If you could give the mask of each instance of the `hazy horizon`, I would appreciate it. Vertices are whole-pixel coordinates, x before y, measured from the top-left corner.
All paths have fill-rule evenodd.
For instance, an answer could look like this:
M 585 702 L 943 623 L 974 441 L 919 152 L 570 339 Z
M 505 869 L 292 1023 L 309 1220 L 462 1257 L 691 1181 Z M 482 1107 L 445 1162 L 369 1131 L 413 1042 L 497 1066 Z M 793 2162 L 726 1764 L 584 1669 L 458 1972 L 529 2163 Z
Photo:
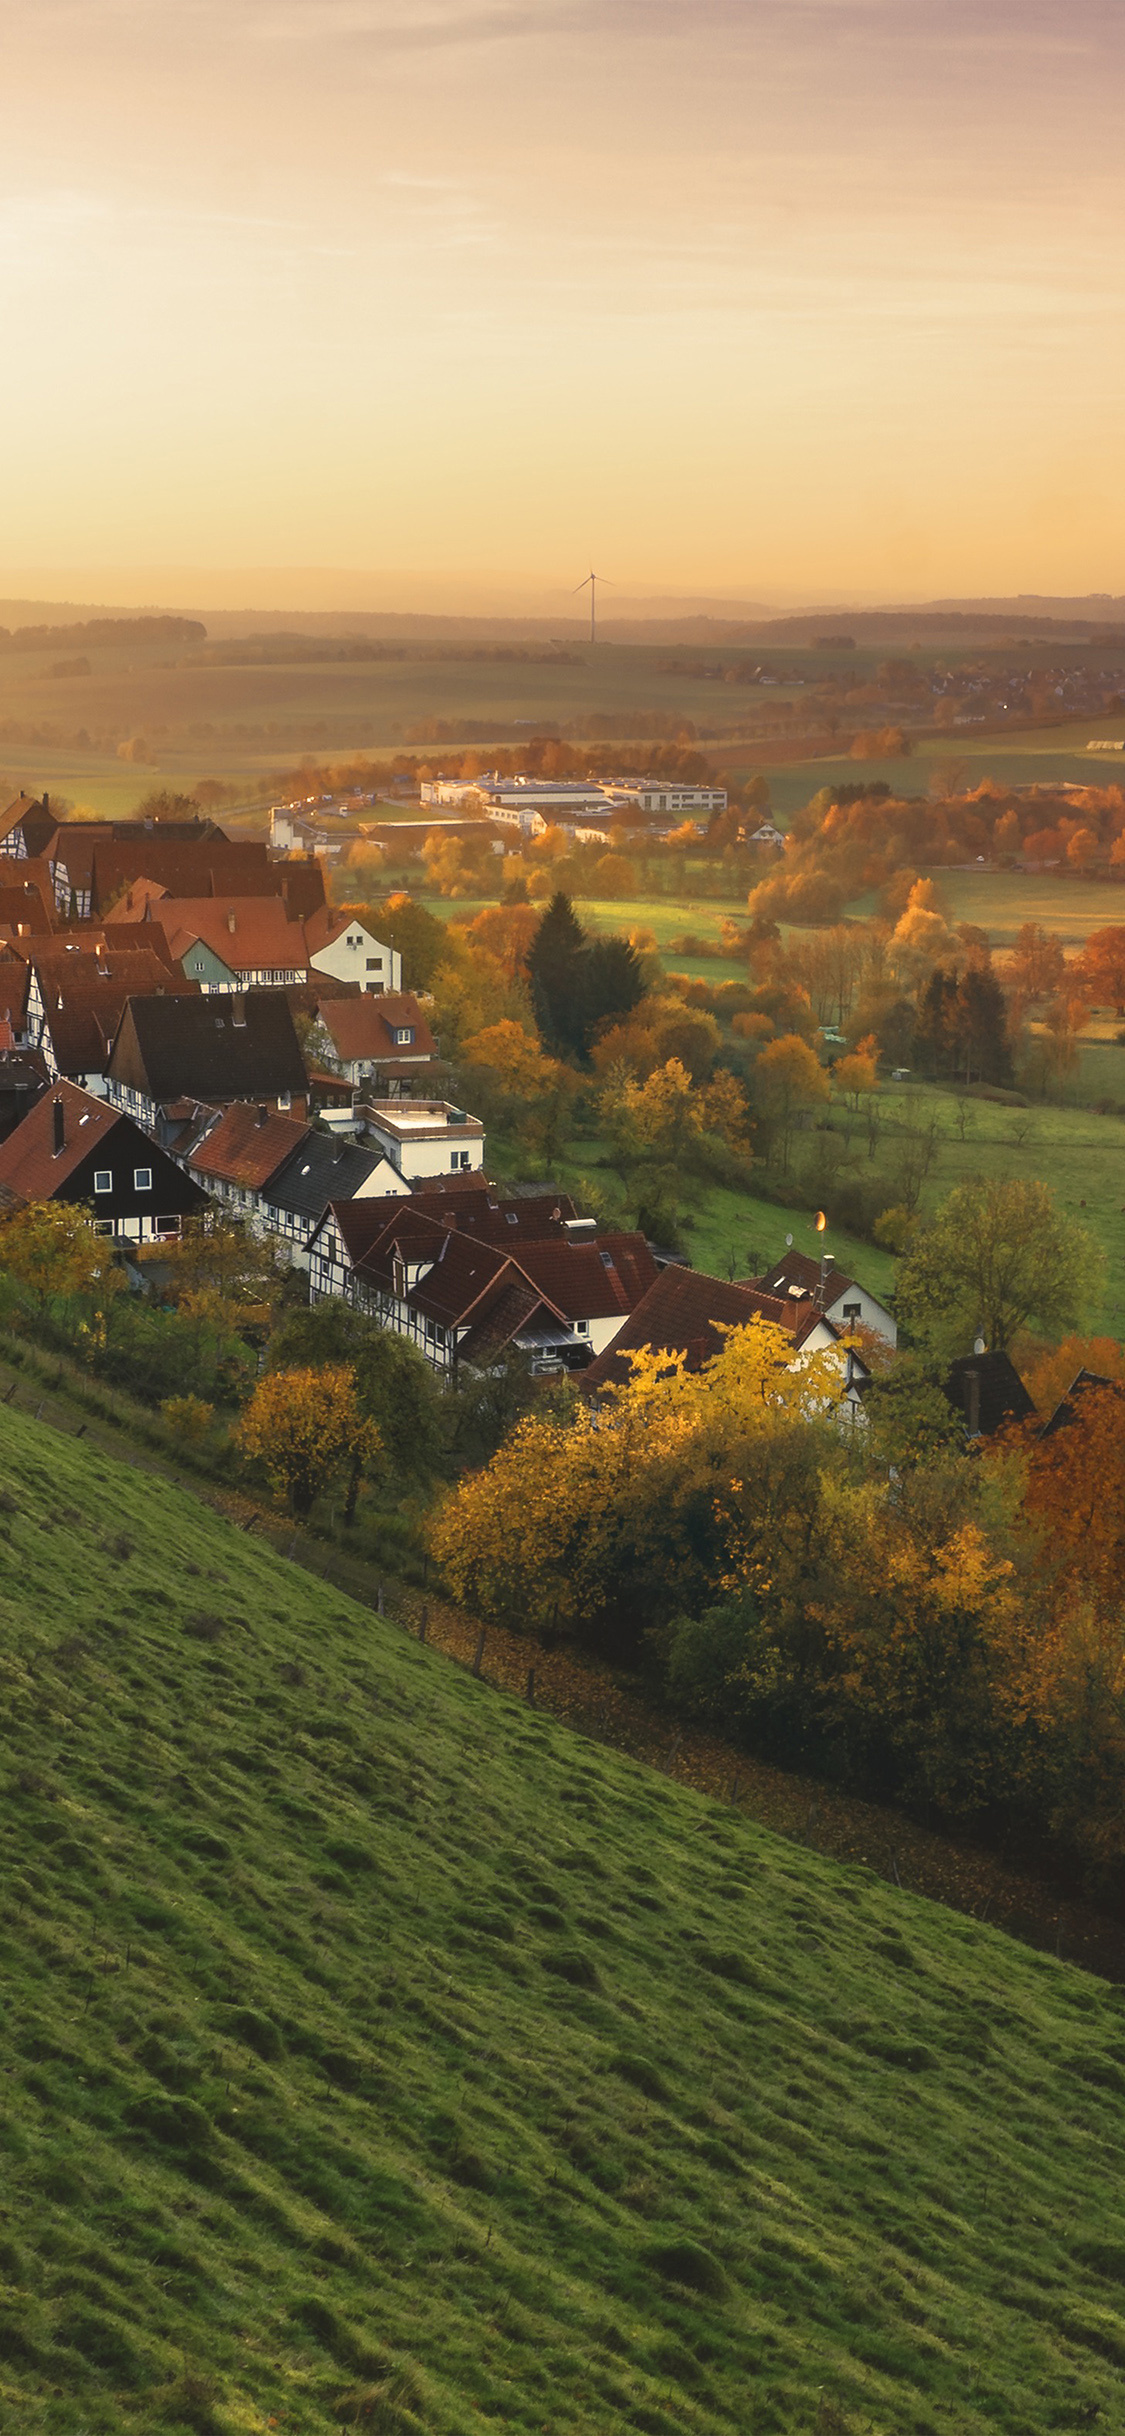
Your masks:
M 8 0 L 5 58 L 9 164 L 0 185 L 0 284 L 8 343 L 0 559 L 14 568 L 409 569 L 425 585 L 465 568 L 503 592 L 514 567 L 576 582 L 591 560 L 631 591 L 799 601 L 1119 589 L 1125 531 L 1118 463 L 1123 373 L 1118 110 L 1125 23 L 1103 0 L 996 0 L 987 15 L 963 0 L 650 0 L 206 0 Z

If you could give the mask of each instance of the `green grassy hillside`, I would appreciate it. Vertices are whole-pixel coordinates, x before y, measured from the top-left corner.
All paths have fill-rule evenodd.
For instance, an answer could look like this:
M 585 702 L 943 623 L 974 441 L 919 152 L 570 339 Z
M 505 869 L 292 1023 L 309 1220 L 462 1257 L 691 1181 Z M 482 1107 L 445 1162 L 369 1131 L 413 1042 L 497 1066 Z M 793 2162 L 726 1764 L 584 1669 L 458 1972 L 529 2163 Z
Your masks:
M 282 1561 L 185 1493 L 0 1409 L 0 1600 L 4 2162 L 0 2185 L 0 2424 L 6 2432 L 375 2428 L 388 2436 L 481 2436 L 485 2429 L 744 2436 L 751 2430 L 1028 2431 L 1118 2425 L 1125 2333 L 1119 2188 L 1125 2133 L 1125 2011 L 1119 1994 L 978 1925 L 799 1850 L 501 1698 Z

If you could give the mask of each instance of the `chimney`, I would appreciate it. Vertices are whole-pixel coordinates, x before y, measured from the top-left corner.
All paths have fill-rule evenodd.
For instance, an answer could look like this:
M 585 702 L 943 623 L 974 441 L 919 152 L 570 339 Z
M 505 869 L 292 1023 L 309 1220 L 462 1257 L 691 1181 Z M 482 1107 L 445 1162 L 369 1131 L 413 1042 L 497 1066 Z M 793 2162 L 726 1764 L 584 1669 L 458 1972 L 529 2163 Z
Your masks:
M 259 1104 L 257 1110 L 257 1124 L 258 1128 L 264 1127 L 268 1120 L 268 1108 L 263 1104 Z
M 228 932 L 233 935 L 236 930 L 236 918 L 234 910 L 232 908 L 228 910 L 227 919 L 227 924 Z
M 53 1155 L 58 1156 L 65 1147 L 65 1108 L 61 1097 L 54 1099 L 52 1110 L 53 1128 Z
M 832 1278 L 832 1274 L 835 1267 L 835 1260 L 833 1254 L 825 1253 L 821 1258 L 818 1300 L 822 1310 L 826 1301 L 827 1287 Z
M 246 1028 L 246 1012 L 245 999 L 240 995 L 232 994 L 232 1024 L 234 1028 Z

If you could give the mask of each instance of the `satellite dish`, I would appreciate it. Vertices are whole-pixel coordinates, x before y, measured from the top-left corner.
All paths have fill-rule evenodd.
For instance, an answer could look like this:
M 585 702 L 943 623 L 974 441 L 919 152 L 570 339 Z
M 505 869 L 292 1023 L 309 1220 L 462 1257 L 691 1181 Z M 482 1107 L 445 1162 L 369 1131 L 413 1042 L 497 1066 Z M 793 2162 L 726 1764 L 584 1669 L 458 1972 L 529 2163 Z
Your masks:
M 787 1233 L 786 1238 L 786 1244 L 787 1248 L 792 1248 L 794 1241 L 793 1233 Z

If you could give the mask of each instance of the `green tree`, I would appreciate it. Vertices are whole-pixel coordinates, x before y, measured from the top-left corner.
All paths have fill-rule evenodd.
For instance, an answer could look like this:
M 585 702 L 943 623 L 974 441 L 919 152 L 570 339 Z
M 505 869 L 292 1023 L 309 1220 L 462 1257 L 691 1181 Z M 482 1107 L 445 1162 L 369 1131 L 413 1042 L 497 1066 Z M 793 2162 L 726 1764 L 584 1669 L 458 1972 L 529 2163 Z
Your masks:
M 1101 1251 L 1085 1228 L 1063 1216 L 1047 1186 L 1033 1180 L 975 1178 L 954 1189 L 931 1222 L 915 1231 L 897 1279 L 896 1308 L 911 1337 L 939 1360 L 965 1353 L 979 1331 L 991 1350 L 1007 1350 L 1020 1329 L 1032 1325 L 1045 1336 L 1076 1326 L 1098 1288 L 1103 1266 Z
M 440 1469 L 447 1435 L 444 1400 L 430 1367 L 406 1338 L 384 1329 L 337 1297 L 287 1313 L 271 1338 L 266 1357 L 268 1372 L 346 1365 L 351 1370 L 362 1414 L 376 1425 L 387 1464 L 401 1483 L 425 1482 Z
M 569 897 L 562 891 L 556 891 L 546 908 L 527 952 L 527 969 L 531 982 L 536 1019 L 547 1046 L 563 1050 L 574 1045 L 578 990 L 577 971 L 586 937 Z

